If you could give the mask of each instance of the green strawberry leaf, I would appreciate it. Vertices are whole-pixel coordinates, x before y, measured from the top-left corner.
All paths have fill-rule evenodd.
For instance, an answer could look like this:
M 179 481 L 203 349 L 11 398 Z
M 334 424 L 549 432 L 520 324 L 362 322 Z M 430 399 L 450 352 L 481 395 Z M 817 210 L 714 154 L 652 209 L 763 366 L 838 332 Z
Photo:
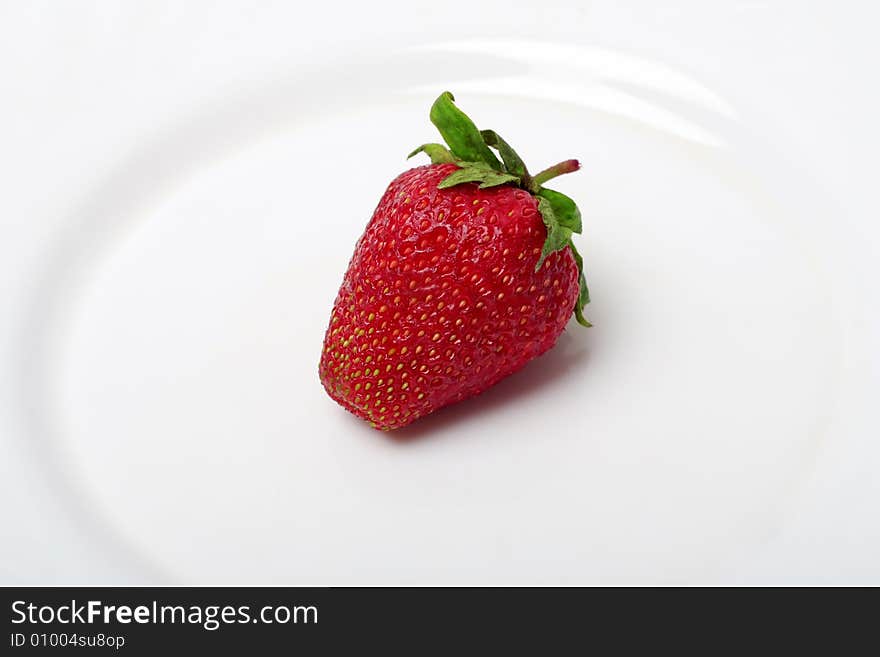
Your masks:
M 564 194 L 549 189 L 543 188 L 537 192 L 538 199 L 543 199 L 548 202 L 552 210 L 554 216 L 559 223 L 576 233 L 580 233 L 582 229 L 582 222 L 580 212 L 573 200 Z
M 421 152 L 427 153 L 432 163 L 436 164 L 445 163 L 453 163 L 455 159 L 446 147 L 440 144 L 434 143 L 427 143 L 420 146 L 407 155 L 407 160 Z
M 461 184 L 471 182 L 479 182 L 481 188 L 485 188 L 518 181 L 517 177 L 512 175 L 495 171 L 485 164 L 481 162 L 463 162 L 459 164 L 463 167 L 446 176 L 438 185 L 438 189 L 446 189 Z
M 583 310 L 584 304 L 578 301 L 575 306 L 574 311 L 577 322 L 584 327 L 589 328 L 593 326 L 591 322 L 584 317 Z M 581 275 L 580 280 L 580 284 L 586 285 L 583 275 Z
M 483 130 L 480 134 L 487 145 L 497 150 L 508 172 L 520 178 L 524 187 L 528 187 L 529 177 L 526 165 L 514 149 L 507 144 L 498 134 L 491 130 Z
M 482 162 L 499 172 L 504 172 L 501 163 L 486 144 L 474 123 L 459 109 L 454 104 L 454 96 L 449 92 L 443 92 L 432 105 L 430 112 L 430 119 L 438 129 L 449 147 L 450 152 L 456 159 L 468 162 Z
M 519 183 L 519 177 L 510 174 L 493 172 L 493 173 L 487 175 L 481 182 L 478 188 L 483 189 L 493 187 L 509 183 Z
M 546 258 L 549 254 L 563 249 L 569 244 L 572 233 L 572 230 L 563 224 L 556 215 L 554 209 L 553 204 L 546 197 L 540 196 L 537 199 L 538 209 L 547 230 L 547 235 L 539 258 L 534 271 L 538 271 Z
M 583 271 L 583 260 L 576 248 L 572 239 L 573 233 L 580 233 L 582 229 L 581 214 L 575 203 L 568 196 L 542 187 L 537 194 L 538 209 L 547 229 L 547 235 L 535 271 L 539 269 L 549 254 L 567 247 L 570 248 L 578 270 L 579 295 L 574 308 L 574 313 L 578 322 L 585 327 L 592 326 L 583 314 L 583 309 L 590 301 L 588 288 Z
M 583 271 L 583 260 L 576 248 L 573 241 L 569 240 L 569 244 L 579 272 L 579 296 L 576 301 L 574 310 L 577 322 L 586 327 L 590 327 L 593 325 L 583 316 L 583 309 L 590 301 L 589 292 Z

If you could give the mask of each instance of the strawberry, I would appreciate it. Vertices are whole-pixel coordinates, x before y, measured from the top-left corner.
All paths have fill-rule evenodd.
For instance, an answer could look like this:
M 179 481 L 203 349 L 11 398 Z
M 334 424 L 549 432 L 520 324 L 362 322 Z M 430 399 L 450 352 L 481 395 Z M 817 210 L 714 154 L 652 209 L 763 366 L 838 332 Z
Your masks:
M 579 169 L 577 161 L 570 159 L 532 176 L 514 150 L 493 131 L 480 131 L 454 104 L 453 96 L 447 91 L 434 102 L 429 115 L 448 145 L 424 144 L 409 155 L 425 152 L 433 163 L 408 170 L 391 182 L 357 244 L 332 311 L 319 367 L 320 379 L 330 396 L 348 410 L 383 431 L 401 427 L 444 406 L 477 395 L 552 347 L 573 313 L 582 325 L 589 326 L 582 312 L 589 299 L 580 257 L 570 237 L 581 230 L 580 211 L 569 197 L 542 186 L 550 178 Z

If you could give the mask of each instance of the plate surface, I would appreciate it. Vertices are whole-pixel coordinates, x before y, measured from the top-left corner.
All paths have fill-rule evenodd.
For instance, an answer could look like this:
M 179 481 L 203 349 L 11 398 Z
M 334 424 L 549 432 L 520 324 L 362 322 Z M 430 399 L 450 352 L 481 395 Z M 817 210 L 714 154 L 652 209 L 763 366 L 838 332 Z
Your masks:
M 281 66 L 267 54 L 237 83 L 212 87 L 128 129 L 129 149 L 107 147 L 99 174 L 46 212 L 56 218 L 28 288 L 9 344 L 19 357 L 14 372 L 21 419 L 17 434 L 36 443 L 17 452 L 75 512 L 78 545 L 100 545 L 115 557 L 113 569 L 71 565 L 59 574 L 203 583 L 390 584 L 701 582 L 787 577 L 772 546 L 822 488 L 815 482 L 835 444 L 876 427 L 858 405 L 871 368 L 853 368 L 853 351 L 872 353 L 859 294 L 864 247 L 831 231 L 837 191 L 799 158 L 800 151 L 733 81 L 695 73 L 663 56 L 581 39 L 513 38 L 506 34 L 394 44 L 348 44 L 347 53 Z M 572 322 L 553 350 L 489 391 L 392 434 L 378 433 L 334 405 L 317 382 L 317 361 L 333 298 L 355 243 L 387 183 L 411 164 L 402 157 L 415 145 L 435 138 L 426 113 L 434 96 L 448 87 L 480 126 L 497 129 L 536 167 L 574 155 L 585 167 L 557 185 L 579 202 L 586 224 L 579 243 L 591 286 L 590 331 Z M 113 125 L 92 132 L 112 140 Z M 877 574 L 865 560 L 858 576 Z M 178 59 L 196 66 L 197 52 Z

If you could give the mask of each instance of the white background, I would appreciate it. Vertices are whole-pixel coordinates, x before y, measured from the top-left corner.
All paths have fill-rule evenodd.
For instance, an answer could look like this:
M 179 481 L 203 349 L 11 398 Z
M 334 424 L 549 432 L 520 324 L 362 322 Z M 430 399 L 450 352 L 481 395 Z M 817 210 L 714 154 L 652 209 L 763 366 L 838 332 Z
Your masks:
M 3 3 L 0 7 L 0 177 L 2 184 L 0 266 L 0 479 L 3 521 L 0 560 L 3 583 L 878 583 L 880 536 L 876 400 L 880 367 L 878 276 L 876 10 L 872 3 L 508 2 L 381 3 Z M 590 334 L 569 330 L 552 353 L 483 399 L 428 420 L 404 445 L 365 430 L 325 399 L 314 373 L 323 325 L 352 245 L 384 185 L 405 166 L 401 154 L 433 136 L 425 117 L 429 101 L 448 85 L 474 117 L 486 117 L 537 166 L 574 155 L 585 161 L 583 177 L 559 186 L 579 198 L 587 227 L 582 243 L 594 296 Z

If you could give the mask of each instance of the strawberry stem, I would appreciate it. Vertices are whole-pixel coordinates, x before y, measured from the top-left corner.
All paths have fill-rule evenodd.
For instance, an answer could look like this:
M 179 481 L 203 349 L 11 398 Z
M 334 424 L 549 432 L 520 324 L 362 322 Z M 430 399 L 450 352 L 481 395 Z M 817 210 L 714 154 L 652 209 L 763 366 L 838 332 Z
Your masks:
M 534 175 L 532 181 L 535 186 L 539 186 L 552 179 L 561 175 L 577 171 L 580 167 L 579 161 L 575 159 L 570 159 L 556 164 Z

